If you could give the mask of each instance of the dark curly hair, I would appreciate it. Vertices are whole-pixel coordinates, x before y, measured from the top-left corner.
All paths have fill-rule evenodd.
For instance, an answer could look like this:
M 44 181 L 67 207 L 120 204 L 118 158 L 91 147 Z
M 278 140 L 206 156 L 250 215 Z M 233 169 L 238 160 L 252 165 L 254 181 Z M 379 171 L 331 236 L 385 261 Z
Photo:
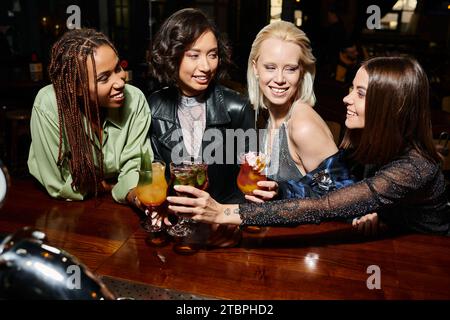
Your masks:
M 218 42 L 218 51 L 219 63 L 217 73 L 217 77 L 222 80 L 227 74 L 227 69 L 232 65 L 231 58 L 231 49 L 222 37 L 216 27 L 207 17 L 202 11 L 192 8 L 187 8 L 178 11 L 171 15 L 162 25 L 156 35 L 153 44 L 152 53 L 149 61 L 151 74 L 162 84 L 171 85 L 177 85 L 179 70 L 179 66 L 184 53 L 204 32 L 209 31 L 213 32 Z

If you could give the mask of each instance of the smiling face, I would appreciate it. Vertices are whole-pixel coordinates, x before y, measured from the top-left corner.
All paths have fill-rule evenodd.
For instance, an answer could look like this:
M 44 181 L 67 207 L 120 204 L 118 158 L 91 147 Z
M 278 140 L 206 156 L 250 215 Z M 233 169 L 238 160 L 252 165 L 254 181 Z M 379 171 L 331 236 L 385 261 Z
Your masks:
M 184 52 L 179 68 L 179 75 L 178 84 L 184 96 L 195 96 L 200 94 L 207 89 L 217 70 L 219 61 L 218 54 L 218 46 L 216 38 L 212 31 L 207 31 L 198 38 L 188 50 Z
M 117 108 L 122 106 L 125 99 L 124 95 L 125 81 L 125 72 L 120 65 L 118 56 L 110 46 L 106 45 L 103 45 L 94 50 L 94 55 L 97 77 L 97 89 L 99 106 L 106 108 Z M 87 68 L 88 72 L 90 97 L 92 101 L 95 101 L 95 87 L 93 66 L 90 58 L 88 56 L 87 63 Z
M 289 108 L 296 96 L 300 83 L 301 67 L 300 63 L 301 49 L 299 45 L 286 41 L 274 38 L 270 38 L 263 41 L 259 50 L 260 54 L 257 61 L 253 61 L 253 69 L 258 79 L 260 90 L 264 96 L 269 108 L 274 107 Z
M 365 109 L 366 93 L 368 85 L 369 77 L 366 69 L 360 68 L 357 73 L 353 81 L 353 88 L 351 91 L 343 100 L 347 108 L 347 111 L 345 124 L 347 128 L 352 129 L 360 129 L 364 128 L 365 124 Z

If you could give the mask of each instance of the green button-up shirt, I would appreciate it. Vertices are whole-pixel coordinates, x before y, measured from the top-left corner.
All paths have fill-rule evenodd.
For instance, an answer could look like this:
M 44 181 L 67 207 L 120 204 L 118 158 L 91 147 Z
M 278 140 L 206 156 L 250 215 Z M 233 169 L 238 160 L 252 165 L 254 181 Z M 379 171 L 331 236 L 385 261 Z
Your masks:
M 150 142 L 147 136 L 151 120 L 150 110 L 144 94 L 137 88 L 126 84 L 124 93 L 126 98 L 124 104 L 121 108 L 113 109 L 107 109 L 107 115 L 102 125 L 103 130 L 102 139 L 102 150 L 104 158 L 104 170 L 105 178 L 117 178 L 117 182 L 112 190 L 112 196 L 117 202 L 125 203 L 128 192 L 137 185 L 138 178 L 137 170 L 140 164 L 140 152 L 142 145 L 151 150 Z M 71 187 L 72 177 L 70 173 L 68 160 L 64 158 L 61 166 L 57 166 L 59 146 L 59 124 L 56 97 L 53 86 L 49 85 L 40 90 L 35 100 L 32 112 L 30 127 L 32 140 L 28 161 L 29 171 L 46 189 L 52 197 L 76 200 L 83 200 L 85 196 Z M 64 136 L 63 155 L 68 150 L 67 141 Z

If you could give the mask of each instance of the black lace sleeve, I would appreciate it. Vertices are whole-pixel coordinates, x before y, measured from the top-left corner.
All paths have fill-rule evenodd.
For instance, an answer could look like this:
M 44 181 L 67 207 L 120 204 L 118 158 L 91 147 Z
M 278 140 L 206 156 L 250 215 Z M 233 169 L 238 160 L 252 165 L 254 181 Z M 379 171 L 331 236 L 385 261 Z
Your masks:
M 428 182 L 440 171 L 438 166 L 419 155 L 415 150 L 384 166 L 372 177 L 361 181 L 355 184 L 329 193 L 317 199 L 295 199 L 267 202 L 262 204 L 250 203 L 241 204 L 239 213 L 242 220 L 242 225 L 283 226 L 293 226 L 301 224 L 319 223 L 323 221 L 339 218 L 350 218 L 390 207 L 407 201 L 425 190 Z

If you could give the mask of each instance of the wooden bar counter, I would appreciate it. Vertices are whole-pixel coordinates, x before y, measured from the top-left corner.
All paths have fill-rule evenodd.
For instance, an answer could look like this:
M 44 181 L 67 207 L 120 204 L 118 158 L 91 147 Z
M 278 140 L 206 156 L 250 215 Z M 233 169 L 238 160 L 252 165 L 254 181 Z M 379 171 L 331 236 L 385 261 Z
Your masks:
M 222 299 L 450 299 L 450 237 L 411 234 L 391 236 L 380 239 L 369 239 L 354 233 L 348 223 L 334 222 L 290 228 L 268 228 L 260 234 L 244 233 L 240 246 L 232 248 L 201 250 L 195 254 L 187 256 L 175 253 L 170 245 L 160 248 L 151 247 L 146 244 L 147 233 L 141 228 L 138 214 L 129 207 L 115 203 L 110 196 L 83 202 L 71 202 L 51 199 L 32 178 L 14 179 L 6 203 L 0 211 L 0 233 L 10 233 L 24 226 L 32 226 L 46 233 L 50 244 L 65 250 L 78 258 L 99 276 L 105 276 L 206 297 Z M 372 283 L 373 270 L 369 266 L 379 266 L 381 289 L 368 289 L 367 282 Z

